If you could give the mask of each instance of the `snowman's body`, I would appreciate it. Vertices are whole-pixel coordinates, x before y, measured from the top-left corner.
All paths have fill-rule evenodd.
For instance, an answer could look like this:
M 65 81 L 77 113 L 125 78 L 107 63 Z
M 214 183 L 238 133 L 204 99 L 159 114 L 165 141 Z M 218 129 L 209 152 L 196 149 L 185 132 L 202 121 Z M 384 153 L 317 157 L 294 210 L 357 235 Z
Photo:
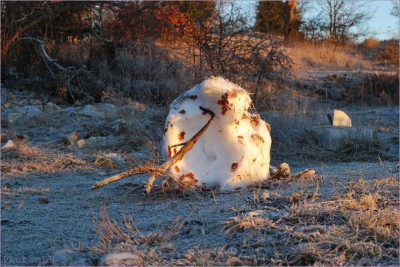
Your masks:
M 169 114 L 167 118 L 164 133 L 163 155 L 166 159 L 170 158 L 179 151 L 183 144 L 192 138 L 207 122 L 211 117 L 207 114 L 202 112 L 199 107 L 203 107 L 214 112 L 216 116 L 207 130 L 189 152 L 179 161 L 174 164 L 169 170 L 173 177 L 184 185 L 191 186 L 204 184 L 208 187 L 219 186 L 223 189 L 227 189 L 244 186 L 257 181 L 263 180 L 269 177 L 271 138 L 269 131 L 269 125 L 256 114 L 248 112 L 252 104 L 249 94 L 242 88 L 220 77 L 211 77 L 211 78 L 192 88 L 176 99 L 171 105 Z

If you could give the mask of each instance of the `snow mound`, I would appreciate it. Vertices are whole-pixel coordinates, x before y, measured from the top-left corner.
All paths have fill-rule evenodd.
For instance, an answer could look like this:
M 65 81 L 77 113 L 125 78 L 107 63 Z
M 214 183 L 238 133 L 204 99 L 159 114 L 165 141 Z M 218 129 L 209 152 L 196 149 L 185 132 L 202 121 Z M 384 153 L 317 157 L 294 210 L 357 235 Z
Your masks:
M 163 157 L 168 160 L 181 149 L 182 145 L 193 137 L 209 120 L 211 116 L 201 111 L 200 106 L 214 112 L 216 116 L 207 130 L 189 152 L 169 169 L 172 176 L 183 184 L 189 186 L 206 184 L 207 187 L 220 186 L 224 190 L 247 185 L 257 181 L 263 180 L 269 177 L 271 138 L 269 131 L 270 127 L 257 113 L 250 113 L 249 109 L 253 106 L 250 96 L 243 88 L 220 77 L 211 77 L 182 94 L 171 104 L 164 131 Z

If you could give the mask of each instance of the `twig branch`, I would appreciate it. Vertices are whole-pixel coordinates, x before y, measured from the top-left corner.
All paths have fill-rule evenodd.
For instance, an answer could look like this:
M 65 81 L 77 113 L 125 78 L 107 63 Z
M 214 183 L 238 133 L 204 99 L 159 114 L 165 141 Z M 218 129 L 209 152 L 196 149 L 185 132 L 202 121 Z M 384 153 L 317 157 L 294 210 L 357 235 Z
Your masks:
M 92 186 L 92 190 L 94 190 L 104 186 L 108 184 L 136 174 L 148 173 L 152 174 L 145 188 L 146 193 L 148 194 L 152 191 L 155 179 L 159 176 L 166 173 L 167 169 L 183 158 L 186 153 L 189 152 L 208 128 L 215 116 L 214 112 L 208 109 L 204 108 L 200 106 L 200 110 L 210 115 L 211 116 L 209 120 L 190 140 L 186 142 L 180 150 L 170 159 L 161 165 L 155 168 L 147 168 L 139 167 L 129 171 L 121 173 L 105 179 L 101 181 L 96 183 Z
M 20 38 L 20 41 L 24 40 L 36 42 L 38 44 L 40 51 L 42 57 L 45 62 L 49 62 L 56 66 L 59 69 L 63 71 L 69 71 L 75 69 L 73 68 L 66 68 L 57 63 L 56 60 L 52 59 L 47 53 L 44 46 L 45 44 L 45 42 L 44 41 L 33 37 L 27 36 Z

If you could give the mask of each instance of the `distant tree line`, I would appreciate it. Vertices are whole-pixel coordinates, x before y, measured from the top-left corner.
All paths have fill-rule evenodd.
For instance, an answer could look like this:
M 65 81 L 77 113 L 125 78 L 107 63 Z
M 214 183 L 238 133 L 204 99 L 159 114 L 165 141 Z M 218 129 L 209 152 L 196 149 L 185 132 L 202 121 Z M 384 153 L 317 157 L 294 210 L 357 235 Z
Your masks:
M 287 39 L 289 36 L 296 39 L 319 40 L 330 40 L 342 44 L 346 44 L 353 41 L 361 35 L 365 34 L 365 30 L 358 29 L 356 32 L 355 29 L 372 17 L 373 13 L 367 1 L 325 0 L 318 0 L 314 1 L 302 0 L 298 1 L 290 0 L 285 1 L 260 1 L 257 6 L 256 15 L 255 30 L 269 34 L 278 35 L 282 35 Z M 396 14 L 396 4 L 394 4 L 392 15 Z M 308 13 L 315 15 L 309 15 L 306 20 L 304 14 Z
M 101 1 L 75 2 L 64 1 L 48 2 L 1 1 L 2 79 L 14 80 L 18 82 L 20 77 L 29 77 L 28 82 L 36 82 L 40 88 L 53 92 L 68 92 L 65 97 L 67 101 L 72 101 L 88 93 L 98 101 L 104 91 L 111 89 L 120 92 L 125 91 L 129 96 L 163 103 L 169 101 L 163 98 L 164 91 L 176 90 L 173 81 L 187 80 L 180 84 L 198 82 L 210 75 L 222 75 L 236 82 L 248 79 L 257 81 L 257 88 L 267 78 L 273 77 L 275 73 L 288 70 L 291 63 L 279 41 L 264 37 L 252 38 L 252 29 L 247 20 L 233 2 L 181 1 L 126 1 L 105 2 Z M 188 51 L 178 61 L 171 58 L 160 43 L 167 44 L 169 41 Z M 190 67 L 190 72 L 184 71 Z
M 348 43 L 358 36 L 352 29 L 371 17 L 361 2 L 340 0 L 321 0 L 310 2 L 306 0 L 289 0 L 287 1 L 261 1 L 257 3 L 255 25 L 250 25 L 248 20 L 234 2 L 192 1 L 41 1 L 1 1 L 1 60 L 2 81 L 25 76 L 54 92 L 61 88 L 68 88 L 71 96 L 90 90 L 99 98 L 101 92 L 108 88 L 124 89 L 132 94 L 143 80 L 153 80 L 157 84 L 161 84 L 156 75 L 161 72 L 161 66 L 167 66 L 167 74 L 172 80 L 191 79 L 191 83 L 199 81 L 208 75 L 223 75 L 232 80 L 256 80 L 255 92 L 265 79 L 273 79 L 278 72 L 283 73 L 291 67 L 291 60 L 286 56 L 283 40 L 288 41 L 295 39 L 318 40 L 332 40 L 337 43 Z M 186 54 L 180 57 L 181 61 L 173 60 L 159 44 L 169 42 L 187 50 Z M 147 99 L 159 99 L 164 86 L 156 85 Z M 181 73 L 181 79 L 177 76 L 184 68 L 190 68 L 190 75 Z M 313 9 L 315 16 L 303 16 Z

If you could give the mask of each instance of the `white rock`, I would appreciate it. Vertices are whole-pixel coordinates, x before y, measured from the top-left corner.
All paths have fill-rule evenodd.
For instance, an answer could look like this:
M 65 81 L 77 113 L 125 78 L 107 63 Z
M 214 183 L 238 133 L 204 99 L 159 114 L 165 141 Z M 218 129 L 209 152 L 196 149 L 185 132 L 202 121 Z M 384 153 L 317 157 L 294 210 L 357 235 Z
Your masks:
M 77 144 L 79 148 L 97 148 L 109 146 L 115 143 L 112 137 L 105 137 L 99 136 L 101 137 L 91 137 L 87 139 L 81 139 L 77 141 Z
M 189 185 L 201 185 L 205 184 L 209 187 L 220 186 L 223 190 L 247 185 L 257 181 L 269 178 L 269 173 L 271 138 L 266 122 L 261 119 L 259 115 L 248 111 L 253 106 L 249 95 L 243 88 L 220 77 L 211 77 L 211 78 L 185 92 L 171 104 L 170 111 L 166 121 L 165 128 L 163 151 L 164 158 L 171 158 L 182 146 L 174 146 L 188 141 L 205 125 L 210 118 L 209 114 L 203 114 L 199 107 L 201 106 L 214 112 L 216 116 L 208 129 L 195 145 L 183 158 L 170 168 L 170 172 L 177 180 Z
M 111 159 L 115 161 L 120 162 L 124 161 L 124 159 L 120 154 L 116 153 L 108 153 L 101 156 L 108 159 Z
M 72 250 L 67 249 L 63 249 L 55 252 L 53 256 L 51 261 L 53 266 L 92 266 L 93 264 L 90 259 L 86 258 L 85 258 L 83 253 L 79 253 Z
M 351 127 L 352 125 L 352 123 L 350 117 L 344 112 L 340 110 L 336 110 L 336 109 L 327 114 L 330 124 L 334 126 L 344 126 Z
M 1 148 L 0 150 L 1 152 L 5 152 L 13 150 L 16 148 L 15 144 L 12 140 L 8 140 Z
M 142 258 L 141 258 L 137 255 L 131 253 L 125 252 L 121 252 L 123 253 L 114 253 L 103 255 L 100 259 L 98 263 L 98 266 L 143 266 L 144 262 Z

